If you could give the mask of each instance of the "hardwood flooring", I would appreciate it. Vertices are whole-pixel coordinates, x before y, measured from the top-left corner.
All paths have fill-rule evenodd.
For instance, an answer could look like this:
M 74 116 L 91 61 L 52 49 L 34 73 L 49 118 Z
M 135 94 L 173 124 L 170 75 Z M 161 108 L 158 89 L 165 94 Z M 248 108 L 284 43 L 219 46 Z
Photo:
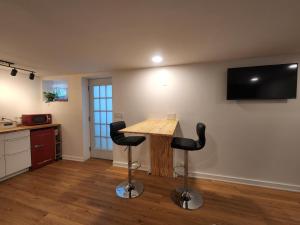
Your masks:
M 182 180 L 163 177 L 148 176 L 145 172 L 139 171 L 134 172 L 134 177 L 144 183 L 145 191 L 141 197 L 129 200 L 117 198 L 115 194 L 115 186 L 127 178 L 127 169 L 112 167 L 110 161 L 100 160 L 89 160 L 83 163 L 68 161 L 60 161 L 34 171 L 26 173 L 0 183 L 0 225 L 33 225 L 37 224 L 50 225 L 86 225 L 93 224 L 117 225 L 131 225 L 135 224 L 148 225 L 181 225 L 186 224 L 213 225 L 300 225 L 300 193 L 289 192 L 209 180 L 190 179 L 190 184 L 203 193 L 205 202 L 204 206 L 198 210 L 192 211 L 186 211 L 174 205 L 170 199 L 170 192 L 177 186 L 182 184 Z

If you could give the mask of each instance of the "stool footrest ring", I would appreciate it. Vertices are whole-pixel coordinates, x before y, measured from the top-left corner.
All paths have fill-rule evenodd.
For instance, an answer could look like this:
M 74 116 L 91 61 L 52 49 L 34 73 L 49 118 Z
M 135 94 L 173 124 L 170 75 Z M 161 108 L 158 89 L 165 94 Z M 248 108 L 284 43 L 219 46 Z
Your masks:
M 141 163 L 139 161 L 136 161 L 132 162 L 131 170 L 132 168 L 132 170 L 136 170 L 140 168 L 141 167 Z
M 184 176 L 184 166 L 180 166 L 182 165 L 178 166 L 175 166 L 173 169 L 175 177 L 180 176 Z

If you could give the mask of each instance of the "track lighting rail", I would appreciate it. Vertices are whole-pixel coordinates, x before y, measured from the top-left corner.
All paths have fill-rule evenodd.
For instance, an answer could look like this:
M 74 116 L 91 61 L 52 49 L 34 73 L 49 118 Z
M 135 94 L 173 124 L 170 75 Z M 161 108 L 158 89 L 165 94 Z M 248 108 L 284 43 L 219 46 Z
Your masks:
M 12 76 L 16 76 L 16 75 L 18 71 L 16 70 L 21 70 L 23 71 L 30 72 L 29 77 L 29 79 L 34 80 L 35 75 L 35 71 L 26 69 L 19 67 L 14 66 L 15 64 L 15 63 L 3 60 L 0 60 L 0 66 L 11 68 L 12 68 L 11 74 Z

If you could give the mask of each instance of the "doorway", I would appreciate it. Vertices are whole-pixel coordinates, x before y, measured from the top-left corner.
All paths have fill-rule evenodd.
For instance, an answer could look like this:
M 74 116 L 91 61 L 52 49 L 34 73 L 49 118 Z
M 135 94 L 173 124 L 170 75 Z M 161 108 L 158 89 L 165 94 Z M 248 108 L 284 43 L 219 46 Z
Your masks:
M 112 141 L 110 137 L 110 129 L 109 125 L 113 120 L 113 113 L 112 90 L 112 85 L 111 78 L 107 78 L 103 79 L 97 79 L 89 80 L 90 118 L 91 140 L 91 157 L 96 158 L 107 159 L 112 160 L 112 150 L 113 146 Z

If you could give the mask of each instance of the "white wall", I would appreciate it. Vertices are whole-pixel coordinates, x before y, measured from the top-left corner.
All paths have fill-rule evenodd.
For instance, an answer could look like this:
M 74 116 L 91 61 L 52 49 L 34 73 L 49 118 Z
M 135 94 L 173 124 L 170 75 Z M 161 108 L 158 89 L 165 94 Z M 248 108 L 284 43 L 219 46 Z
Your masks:
M 53 115 L 53 122 L 62 124 L 62 129 L 63 141 L 62 145 L 63 151 L 63 158 L 66 159 L 82 161 L 89 158 L 88 151 L 86 144 L 86 138 L 84 139 L 86 128 L 84 127 L 83 118 L 82 119 L 84 107 L 83 108 L 83 79 L 79 76 L 73 75 L 75 76 L 57 76 L 45 77 L 42 79 L 49 80 L 66 80 L 69 86 L 68 93 L 69 97 L 67 102 L 60 102 L 42 103 L 42 109 L 43 113 L 49 113 Z
M 185 137 L 196 138 L 195 126 L 198 121 L 204 122 L 207 126 L 207 144 L 203 150 L 190 153 L 190 170 L 192 175 L 253 183 L 254 184 L 275 186 L 282 188 L 300 189 L 300 178 L 297 172 L 300 168 L 299 160 L 300 156 L 300 96 L 298 88 L 298 99 L 285 101 L 226 101 L 226 72 L 228 67 L 246 66 L 295 62 L 300 62 L 300 57 L 278 57 L 259 59 L 242 60 L 233 62 L 189 65 L 120 72 L 113 73 L 113 88 L 114 112 L 123 112 L 125 121 L 129 125 L 148 118 L 165 118 L 167 113 L 176 112 L 181 124 L 176 133 Z M 149 165 L 149 144 L 145 143 L 140 150 L 136 151 L 134 157 Z M 120 151 L 115 151 L 114 159 L 117 163 L 126 161 L 126 154 Z M 181 152 L 177 151 L 176 158 L 178 162 L 183 162 Z
M 198 64 L 149 69 L 120 71 L 90 75 L 57 77 L 57 79 L 69 80 L 69 102 L 43 104 L 43 111 L 54 114 L 54 121 L 63 124 L 64 143 L 63 148 L 64 153 L 71 159 L 87 159 L 88 131 L 86 124 L 88 113 L 81 105 L 86 105 L 86 81 L 81 78 L 107 77 L 111 75 L 113 84 L 113 103 L 114 111 L 123 113 L 125 122 L 130 125 L 148 118 L 164 118 L 169 113 L 176 113 L 181 123 L 176 134 L 185 137 L 196 138 L 195 126 L 198 121 L 204 122 L 207 126 L 207 144 L 204 149 L 190 154 L 190 171 L 193 176 L 221 179 L 296 190 L 300 190 L 300 178 L 297 173 L 300 169 L 300 148 L 300 93 L 296 100 L 280 101 L 226 101 L 226 71 L 228 67 L 300 62 L 300 56 L 284 56 L 282 57 L 260 58 L 217 63 Z M 139 159 L 147 169 L 149 165 L 149 141 L 134 150 L 134 159 Z M 114 163 L 123 164 L 127 162 L 127 154 L 114 146 Z M 176 163 L 182 162 L 182 152 L 176 150 Z
M 30 80 L 28 77 L 28 73 L 24 73 L 18 70 L 17 76 L 13 77 L 10 75 L 10 71 L 4 68 L 0 68 L 0 117 L 6 117 L 14 120 L 19 117 L 23 114 L 40 113 L 41 111 L 41 82 L 39 77 L 35 77 L 35 80 Z

